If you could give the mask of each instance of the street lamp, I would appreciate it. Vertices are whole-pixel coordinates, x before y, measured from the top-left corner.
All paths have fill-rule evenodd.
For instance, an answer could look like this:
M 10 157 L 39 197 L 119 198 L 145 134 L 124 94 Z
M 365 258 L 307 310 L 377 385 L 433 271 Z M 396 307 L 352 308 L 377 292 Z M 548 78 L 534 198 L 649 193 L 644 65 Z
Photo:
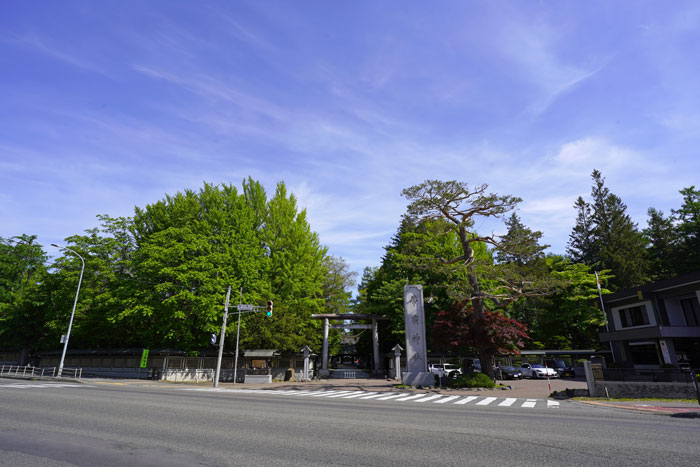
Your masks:
M 85 264 L 83 257 L 75 251 L 69 248 L 65 247 L 55 244 L 50 244 L 54 247 L 72 252 L 80 258 L 82 263 L 82 267 L 77 290 L 71 316 L 62 354 L 57 375 L 59 377 L 61 377 L 64 365 L 64 361 L 67 349 L 68 344 L 73 321 L 76 307 L 81 284 L 84 270 Z

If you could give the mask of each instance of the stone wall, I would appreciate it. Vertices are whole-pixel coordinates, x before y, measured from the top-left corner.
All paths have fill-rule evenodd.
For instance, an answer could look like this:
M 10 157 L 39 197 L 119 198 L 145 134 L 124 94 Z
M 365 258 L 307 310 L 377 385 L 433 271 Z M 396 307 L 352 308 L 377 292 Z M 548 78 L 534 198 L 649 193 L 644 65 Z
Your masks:
M 695 399 L 697 396 L 694 385 L 690 383 L 643 382 L 595 381 L 595 394 L 599 397 L 606 397 L 606 387 L 610 398 L 658 398 L 681 399 Z

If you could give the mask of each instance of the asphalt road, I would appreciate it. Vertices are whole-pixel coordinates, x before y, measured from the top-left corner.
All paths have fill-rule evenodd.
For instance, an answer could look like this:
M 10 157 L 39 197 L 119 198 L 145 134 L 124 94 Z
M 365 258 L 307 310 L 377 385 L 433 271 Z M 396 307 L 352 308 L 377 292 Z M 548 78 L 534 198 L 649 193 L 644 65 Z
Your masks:
M 67 387 L 23 385 L 16 381 L 0 380 L 0 465 L 15 466 L 117 466 L 320 465 L 408 465 L 629 466 L 651 465 L 668 466 L 698 466 L 700 457 L 700 420 L 632 412 L 565 401 L 554 407 L 541 399 L 526 408 L 521 400 L 504 407 L 496 401 L 487 405 L 449 403 L 368 399 L 360 393 L 334 397 L 302 392 L 285 393 L 193 390 L 193 386 L 179 385 L 91 383 Z

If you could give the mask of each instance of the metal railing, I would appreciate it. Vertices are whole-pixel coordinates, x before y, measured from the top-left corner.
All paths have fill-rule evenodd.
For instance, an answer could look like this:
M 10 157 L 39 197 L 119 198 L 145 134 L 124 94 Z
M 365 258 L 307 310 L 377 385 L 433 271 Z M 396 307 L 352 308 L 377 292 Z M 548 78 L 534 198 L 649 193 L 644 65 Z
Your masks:
M 0 376 L 19 377 L 34 378 L 32 377 L 45 378 L 55 378 L 57 373 L 57 367 L 44 367 L 46 368 L 30 366 L 6 365 L 2 365 L 0 368 Z M 63 376 L 78 379 L 82 378 L 82 368 L 63 368 Z
M 603 380 L 607 381 L 636 382 L 670 382 L 693 383 L 693 376 L 692 371 L 696 374 L 700 374 L 700 370 L 696 369 L 694 370 L 690 369 L 686 370 L 676 369 L 646 369 L 624 368 L 608 368 L 601 369 Z

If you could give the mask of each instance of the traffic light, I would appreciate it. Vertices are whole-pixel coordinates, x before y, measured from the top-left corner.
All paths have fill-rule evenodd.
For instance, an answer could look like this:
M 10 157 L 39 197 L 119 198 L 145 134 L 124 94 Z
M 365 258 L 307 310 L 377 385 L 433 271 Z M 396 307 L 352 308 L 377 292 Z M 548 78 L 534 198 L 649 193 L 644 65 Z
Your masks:
M 273 306 L 273 302 L 269 300 L 267 302 L 267 308 L 266 315 L 267 317 L 271 317 L 272 315 Z

